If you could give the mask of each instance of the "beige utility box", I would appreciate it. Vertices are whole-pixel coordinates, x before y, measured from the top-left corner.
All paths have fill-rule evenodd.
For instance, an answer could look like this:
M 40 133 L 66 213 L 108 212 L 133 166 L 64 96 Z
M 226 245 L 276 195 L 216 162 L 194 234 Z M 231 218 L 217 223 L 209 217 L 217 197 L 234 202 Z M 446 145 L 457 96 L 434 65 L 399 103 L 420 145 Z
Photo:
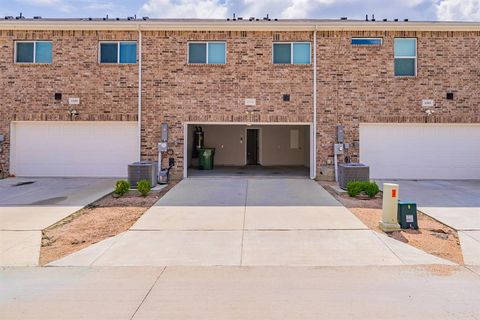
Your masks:
M 397 216 L 398 212 L 398 198 L 399 184 L 385 183 L 383 185 L 383 201 L 382 206 L 383 210 L 382 215 L 382 219 L 379 224 L 379 226 L 382 230 L 386 232 L 400 230 L 400 225 L 399 225 Z

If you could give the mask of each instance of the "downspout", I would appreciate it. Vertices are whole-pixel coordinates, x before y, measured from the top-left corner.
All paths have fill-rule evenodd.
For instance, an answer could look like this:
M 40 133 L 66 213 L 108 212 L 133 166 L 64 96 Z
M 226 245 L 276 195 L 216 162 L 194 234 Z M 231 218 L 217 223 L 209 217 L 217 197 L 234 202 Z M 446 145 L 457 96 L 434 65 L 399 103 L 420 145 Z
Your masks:
M 316 175 L 317 167 L 317 25 L 315 25 L 314 35 L 313 48 L 314 46 L 313 53 L 313 111 L 313 131 L 311 139 L 312 139 L 313 165 L 313 170 L 311 170 L 311 179 L 315 179 L 317 174 Z
M 141 158 L 141 128 L 142 122 L 141 124 L 142 118 L 142 33 L 140 29 L 140 25 L 137 26 L 138 30 L 138 85 L 138 126 L 137 131 L 138 139 L 138 159 L 140 162 Z

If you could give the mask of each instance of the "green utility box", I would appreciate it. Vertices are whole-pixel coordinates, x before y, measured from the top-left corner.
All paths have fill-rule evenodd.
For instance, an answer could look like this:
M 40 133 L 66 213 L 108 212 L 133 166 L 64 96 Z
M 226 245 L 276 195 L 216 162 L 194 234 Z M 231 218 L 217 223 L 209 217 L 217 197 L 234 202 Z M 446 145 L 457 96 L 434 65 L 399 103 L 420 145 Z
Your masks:
M 417 210 L 417 208 L 416 203 L 412 202 L 405 202 L 399 201 L 398 204 L 398 222 L 400 225 L 402 229 L 408 229 L 412 228 L 414 229 L 418 229 Z
M 199 169 L 202 170 L 212 170 L 214 166 L 214 162 L 215 148 L 200 148 L 198 149 L 199 155 Z

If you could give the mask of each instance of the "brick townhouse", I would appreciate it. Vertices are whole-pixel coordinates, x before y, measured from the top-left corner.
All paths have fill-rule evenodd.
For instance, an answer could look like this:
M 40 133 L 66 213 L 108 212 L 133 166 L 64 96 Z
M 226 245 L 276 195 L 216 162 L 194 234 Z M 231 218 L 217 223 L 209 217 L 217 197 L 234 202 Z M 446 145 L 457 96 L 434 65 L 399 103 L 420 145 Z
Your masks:
M 201 20 L 5 19 L 0 21 L 0 77 L 1 93 L 0 116 L 0 169 L 3 175 L 34 176 L 125 176 L 127 163 L 139 160 L 157 160 L 162 123 L 168 124 L 168 156 L 175 159 L 174 174 L 179 177 L 188 175 L 195 166 L 194 133 L 197 127 L 203 127 L 205 146 L 216 148 L 215 163 L 220 166 L 302 167 L 310 178 L 333 179 L 334 143 L 343 142 L 346 148 L 339 161 L 363 162 L 370 165 L 372 178 L 433 179 L 480 179 L 480 23 L 439 22 L 320 20 Z

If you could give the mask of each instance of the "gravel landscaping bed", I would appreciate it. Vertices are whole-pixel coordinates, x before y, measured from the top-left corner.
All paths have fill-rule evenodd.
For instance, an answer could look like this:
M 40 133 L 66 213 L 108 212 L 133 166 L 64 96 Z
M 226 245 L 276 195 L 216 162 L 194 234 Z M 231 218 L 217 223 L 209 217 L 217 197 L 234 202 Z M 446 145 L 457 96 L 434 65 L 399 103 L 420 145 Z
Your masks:
M 419 230 L 407 229 L 393 232 L 385 233 L 390 237 L 413 246 L 428 253 L 459 264 L 464 264 L 460 243 L 457 232 L 453 229 L 445 225 L 418 211 L 417 216 L 418 218 Z M 371 229 L 380 233 L 384 233 L 378 226 L 382 213 L 382 198 L 366 199 L 353 198 L 346 194 L 340 194 L 331 188 L 337 184 L 334 182 L 325 182 L 323 181 L 319 183 L 340 202 L 361 220 L 366 225 Z
M 40 265 L 44 265 L 103 240 L 116 235 L 127 230 L 152 206 L 167 192 L 176 184 L 172 181 L 168 186 L 159 191 L 151 191 L 146 197 L 142 197 L 137 191 L 130 191 L 122 197 L 116 198 L 111 194 L 103 198 L 76 212 L 46 229 L 42 233 L 42 245 L 40 255 Z

